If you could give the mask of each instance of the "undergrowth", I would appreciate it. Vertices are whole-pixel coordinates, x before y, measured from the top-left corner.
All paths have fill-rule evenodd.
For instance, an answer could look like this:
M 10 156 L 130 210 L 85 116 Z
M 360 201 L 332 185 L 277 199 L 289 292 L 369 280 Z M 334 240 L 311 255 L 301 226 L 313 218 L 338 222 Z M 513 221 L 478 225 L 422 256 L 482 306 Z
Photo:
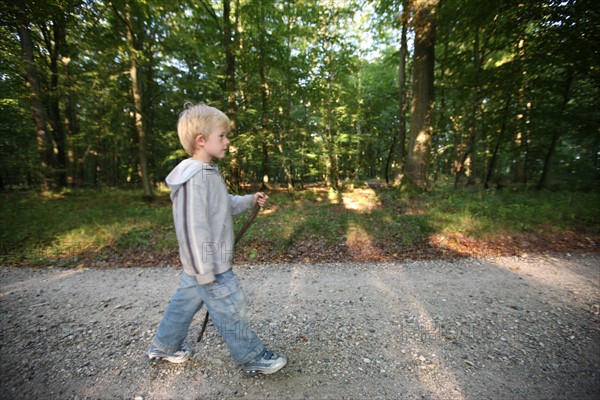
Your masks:
M 600 196 L 596 193 L 511 191 L 499 192 L 467 189 L 456 190 L 440 186 L 431 192 L 423 193 L 382 188 L 372 189 L 365 187 L 338 193 L 322 188 L 314 188 L 296 192 L 276 191 L 270 193 L 270 201 L 237 249 L 242 259 L 283 259 L 289 251 L 315 252 L 364 246 L 375 246 L 384 253 L 396 255 L 428 241 L 434 235 L 449 237 L 485 238 L 489 240 L 506 235 L 576 232 L 592 235 L 600 235 Z M 78 265 L 84 260 L 101 265 L 112 259 L 127 257 L 133 260 L 142 255 L 147 259 L 159 260 L 163 257 L 176 258 L 177 244 L 173 227 L 171 205 L 167 192 L 159 192 L 154 203 L 143 202 L 141 192 L 112 189 L 96 190 L 67 190 L 57 193 L 1 193 L 0 220 L 0 258 L 3 265 Z M 247 217 L 247 213 L 234 218 L 237 231 Z

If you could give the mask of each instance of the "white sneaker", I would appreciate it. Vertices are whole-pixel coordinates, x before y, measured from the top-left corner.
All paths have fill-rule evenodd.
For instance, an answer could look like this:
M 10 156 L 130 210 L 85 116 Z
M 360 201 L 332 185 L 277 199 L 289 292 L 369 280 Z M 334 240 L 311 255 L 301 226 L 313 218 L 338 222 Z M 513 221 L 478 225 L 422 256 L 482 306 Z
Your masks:
M 151 348 L 147 350 L 145 354 L 152 360 L 160 359 L 165 360 L 172 363 L 182 363 L 186 361 L 191 357 L 192 353 L 191 351 L 184 348 L 172 354 L 161 351 L 152 346 Z
M 244 365 L 244 370 L 246 375 L 251 376 L 255 375 L 259 373 L 267 375 L 272 374 L 278 371 L 284 367 L 287 363 L 287 358 L 283 355 L 278 355 L 272 352 L 265 349 L 262 353 L 257 356 L 254 361 L 249 362 Z

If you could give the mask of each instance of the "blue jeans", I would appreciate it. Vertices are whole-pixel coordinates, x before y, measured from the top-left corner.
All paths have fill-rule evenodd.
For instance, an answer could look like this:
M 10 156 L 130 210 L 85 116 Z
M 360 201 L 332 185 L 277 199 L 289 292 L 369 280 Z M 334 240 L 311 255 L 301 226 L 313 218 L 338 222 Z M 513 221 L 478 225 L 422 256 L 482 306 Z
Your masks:
M 186 337 L 190 325 L 195 314 L 205 305 L 215 326 L 227 345 L 234 360 L 239 364 L 244 364 L 252 360 L 264 350 L 264 346 L 254 331 L 250 328 L 246 310 L 246 301 L 238 279 L 232 270 L 215 276 L 216 280 L 211 285 L 200 285 L 193 276 L 183 273 L 178 287 L 162 319 L 153 342 L 154 347 L 163 352 L 172 353 L 179 351 Z

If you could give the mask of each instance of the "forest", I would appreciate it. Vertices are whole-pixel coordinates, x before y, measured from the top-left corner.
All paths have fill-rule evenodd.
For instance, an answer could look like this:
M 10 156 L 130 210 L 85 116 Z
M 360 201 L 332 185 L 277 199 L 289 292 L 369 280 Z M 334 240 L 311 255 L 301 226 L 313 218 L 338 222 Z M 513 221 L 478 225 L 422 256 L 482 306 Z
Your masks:
M 600 0 L 0 0 L 0 391 L 3 398 L 255 399 L 342 398 L 381 399 L 600 399 Z M 224 200 L 222 220 L 201 208 L 217 196 L 174 210 L 165 178 L 186 157 L 176 130 L 179 115 L 190 103 L 214 105 L 230 117 L 230 144 L 226 158 L 216 161 L 231 194 L 266 192 L 269 203 L 233 217 L 236 251 L 229 247 L 230 213 Z M 220 336 L 247 337 L 245 305 L 237 279 L 226 270 L 232 252 L 232 265 L 248 296 L 248 316 L 270 350 L 289 355 L 289 366 L 276 376 L 249 376 L 223 343 Z M 180 314 L 170 328 L 194 354 L 184 365 L 155 360 L 168 353 L 147 352 L 158 329 L 165 307 L 175 310 L 193 295 L 196 319 Z M 217 274 L 218 284 L 192 286 L 184 275 L 172 301 L 184 253 L 202 247 L 194 266 Z M 177 240 L 173 212 L 185 215 L 184 243 Z M 204 299 L 211 314 L 198 312 Z M 209 325 L 201 342 L 195 338 Z
M 292 190 L 314 182 L 339 190 L 366 181 L 430 189 L 443 179 L 459 187 L 597 190 L 600 174 L 599 9 L 592 0 L 301 0 L 99 1 L 77 0 L 16 0 L 1 4 L 0 93 L 0 186 L 1 190 L 94 187 L 140 187 L 149 199 L 171 169 L 186 156 L 178 141 L 175 123 L 186 102 L 203 102 L 223 110 L 230 117 L 232 146 L 221 168 L 232 190 L 244 184 L 278 185 Z

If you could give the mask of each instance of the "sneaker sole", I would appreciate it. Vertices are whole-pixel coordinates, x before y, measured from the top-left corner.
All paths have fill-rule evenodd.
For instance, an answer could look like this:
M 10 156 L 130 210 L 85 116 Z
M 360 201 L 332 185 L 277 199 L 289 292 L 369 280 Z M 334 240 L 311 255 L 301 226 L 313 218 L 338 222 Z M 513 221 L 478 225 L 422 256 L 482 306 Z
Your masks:
M 174 360 L 166 358 L 158 357 L 150 357 L 150 359 L 151 361 L 162 360 L 166 361 L 170 363 L 177 364 L 183 363 L 187 361 L 188 361 L 188 359 L 178 360 Z
M 285 359 L 281 364 L 277 364 L 273 365 L 270 369 L 266 370 L 259 370 L 261 369 L 253 370 L 246 370 L 244 371 L 246 376 L 255 376 L 259 374 L 268 375 L 273 374 L 279 371 L 287 365 L 287 359 Z
M 152 361 L 161 360 L 168 361 L 168 362 L 176 364 L 183 363 L 189 360 L 190 356 L 183 358 L 174 358 L 158 356 L 154 356 L 148 355 L 149 359 Z

